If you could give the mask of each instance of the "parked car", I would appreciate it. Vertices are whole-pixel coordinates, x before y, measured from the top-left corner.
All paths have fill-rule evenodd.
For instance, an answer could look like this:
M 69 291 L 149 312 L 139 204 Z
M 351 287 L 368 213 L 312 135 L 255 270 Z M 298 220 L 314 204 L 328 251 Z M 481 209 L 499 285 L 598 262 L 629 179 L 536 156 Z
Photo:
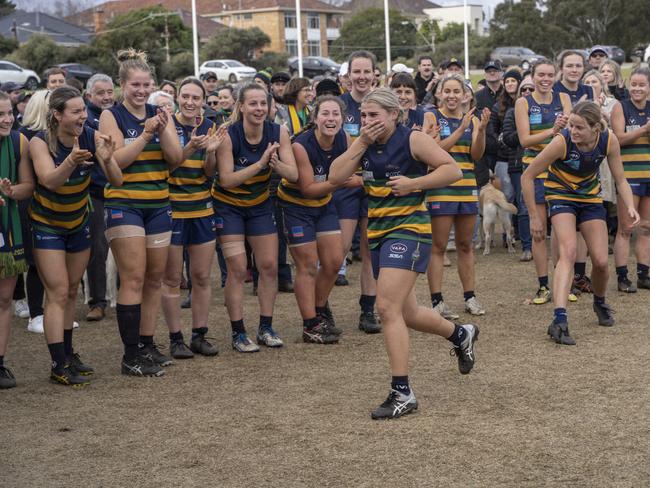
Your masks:
M 602 46 L 607 52 L 609 58 L 615 61 L 620 64 L 624 63 L 626 59 L 625 52 L 622 48 L 617 46 L 611 45 L 609 46 Z
M 65 73 L 67 77 L 73 77 L 77 79 L 85 84 L 89 78 L 98 71 L 87 65 L 76 63 L 65 63 L 63 64 L 59 64 L 54 66 L 62 69 Z
M 0 83 L 3 83 L 11 81 L 16 83 L 23 84 L 26 89 L 31 90 L 36 90 L 41 80 L 37 74 L 34 71 L 22 68 L 14 63 L 4 60 L 0 60 Z
M 199 69 L 201 75 L 211 71 L 214 72 L 219 80 L 226 80 L 230 83 L 235 83 L 241 81 L 249 81 L 253 79 L 257 71 L 254 67 L 247 66 L 236 60 L 223 59 L 221 60 L 212 60 L 204 62 Z
M 522 47 L 497 47 L 491 52 L 490 57 L 491 60 L 499 60 L 504 66 L 515 65 L 519 65 L 523 70 L 529 69 L 532 64 L 536 61 L 545 57 L 535 53 L 530 49 Z
M 316 76 L 337 76 L 341 65 L 329 58 L 317 56 L 308 56 L 303 58 L 303 75 L 306 77 L 312 78 Z M 289 62 L 289 70 L 292 76 L 298 75 L 298 58 L 292 58 Z

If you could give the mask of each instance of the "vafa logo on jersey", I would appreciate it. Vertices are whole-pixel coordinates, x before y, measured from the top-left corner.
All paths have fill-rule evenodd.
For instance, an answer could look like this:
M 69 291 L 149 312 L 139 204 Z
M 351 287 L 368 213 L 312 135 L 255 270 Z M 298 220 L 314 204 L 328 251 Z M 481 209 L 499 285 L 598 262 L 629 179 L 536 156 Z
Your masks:
M 564 162 L 565 164 L 575 170 L 578 170 L 580 166 L 580 155 L 579 153 L 575 151 L 571 151 L 568 158 Z

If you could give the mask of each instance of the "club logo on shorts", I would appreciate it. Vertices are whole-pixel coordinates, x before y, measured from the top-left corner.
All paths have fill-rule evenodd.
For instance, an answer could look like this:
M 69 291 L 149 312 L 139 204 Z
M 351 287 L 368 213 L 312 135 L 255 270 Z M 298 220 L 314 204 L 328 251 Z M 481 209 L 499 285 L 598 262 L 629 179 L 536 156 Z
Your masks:
M 219 217 L 216 217 L 215 220 L 215 227 L 218 229 L 223 229 L 224 225 L 223 224 L 223 218 Z
M 408 247 L 404 244 L 400 243 L 392 243 L 389 249 L 392 253 L 402 254 L 408 251 Z
M 111 210 L 111 219 L 122 219 L 123 217 L 123 212 L 120 210 Z
M 302 237 L 304 237 L 304 230 L 302 226 L 294 226 L 292 227 L 291 228 L 291 232 L 292 236 L 297 238 Z

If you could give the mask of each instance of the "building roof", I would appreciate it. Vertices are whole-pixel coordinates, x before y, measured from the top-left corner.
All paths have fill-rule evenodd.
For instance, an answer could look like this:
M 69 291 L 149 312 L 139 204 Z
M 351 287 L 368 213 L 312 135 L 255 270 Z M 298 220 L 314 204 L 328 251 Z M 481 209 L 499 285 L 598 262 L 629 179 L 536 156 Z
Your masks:
M 407 15 L 423 16 L 427 15 L 422 11 L 427 8 L 436 8 L 441 6 L 428 0 L 389 0 L 389 8 L 398 10 Z M 383 0 L 351 0 L 346 6 L 349 10 L 356 11 L 368 8 L 383 8 Z
M 103 19 L 106 24 L 116 17 L 133 10 L 133 1 L 129 0 L 111 0 L 72 15 L 66 18 L 69 22 L 95 30 L 94 19 L 94 12 L 100 10 L 103 12 Z M 137 0 L 138 8 L 143 8 L 157 6 L 161 6 L 166 9 L 172 11 L 178 11 L 183 22 L 187 27 L 192 28 L 191 7 L 191 0 Z M 211 37 L 220 29 L 227 26 L 201 16 L 206 14 L 208 9 L 212 9 L 215 2 L 214 0 L 197 0 L 197 25 L 199 38 L 207 40 Z
M 295 10 L 295 0 L 220 0 L 218 1 L 210 2 L 212 6 L 210 14 L 222 14 L 232 11 L 271 10 Z M 320 0 L 301 0 L 301 11 L 310 11 L 340 13 L 346 13 L 346 9 L 332 5 Z
M 56 17 L 40 12 L 28 12 L 21 10 L 15 10 L 15 11 L 1 18 L 0 19 L 0 35 L 9 38 L 13 38 L 12 26 L 15 19 L 17 30 L 17 36 L 19 43 L 24 43 L 34 34 L 42 34 L 51 38 L 55 43 L 65 46 L 77 46 L 89 43 L 93 37 L 93 33 L 87 29 L 83 28 Z

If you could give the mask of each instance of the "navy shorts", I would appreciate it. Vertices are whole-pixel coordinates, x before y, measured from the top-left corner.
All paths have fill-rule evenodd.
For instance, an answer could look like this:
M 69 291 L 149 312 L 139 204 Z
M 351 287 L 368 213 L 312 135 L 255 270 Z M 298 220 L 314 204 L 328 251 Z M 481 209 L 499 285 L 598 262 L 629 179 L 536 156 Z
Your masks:
M 287 204 L 281 204 L 280 208 L 283 222 L 282 223 L 287 240 L 290 247 L 308 243 L 316 241 L 318 235 L 340 233 L 339 219 L 334 205 L 331 200 L 329 203 L 320 207 L 310 207 Z
M 31 228 L 33 243 L 33 248 L 37 249 L 60 250 L 71 253 L 84 251 L 90 248 L 92 243 L 89 225 L 87 223 L 74 232 L 67 234 L 59 234 L 47 232 L 41 228 Z
M 416 235 L 414 234 L 413 239 L 403 238 L 389 238 L 384 239 L 375 247 L 370 252 L 374 278 L 378 280 L 380 268 L 394 268 L 405 269 L 421 273 L 425 273 L 427 269 L 431 252 L 431 244 L 423 243 L 416 240 Z
M 563 213 L 572 213 L 576 218 L 576 226 L 587 221 L 598 219 L 606 221 L 607 211 L 602 203 L 584 203 L 565 200 L 552 200 L 548 202 L 549 204 L 549 215 L 552 220 L 553 216 Z
M 546 204 L 544 180 L 545 179 L 535 178 L 534 182 L 535 202 L 537 204 Z
M 217 236 L 232 235 L 259 236 L 277 233 L 273 203 L 269 198 L 262 203 L 251 207 L 240 207 L 231 205 L 214 199 L 213 206 L 215 213 L 215 223 Z
M 457 215 L 478 215 L 478 202 L 427 202 L 427 209 L 430 217 Z
M 630 186 L 634 195 L 641 197 L 650 197 L 650 182 L 643 182 L 641 183 L 630 183 Z
M 368 200 L 364 188 L 340 188 L 334 192 L 332 200 L 334 203 L 338 217 L 338 219 L 347 219 L 356 220 L 367 217 L 368 213 Z
M 133 208 L 111 207 L 107 205 L 104 209 L 105 228 L 108 229 L 121 226 L 133 226 L 143 228 L 145 235 L 156 235 L 171 232 L 172 226 L 172 212 L 170 206 L 160 208 L 146 209 Z
M 173 219 L 173 223 L 171 241 L 171 245 L 181 246 L 198 245 L 210 242 L 216 240 L 215 216 L 207 216 L 201 217 L 178 219 Z

